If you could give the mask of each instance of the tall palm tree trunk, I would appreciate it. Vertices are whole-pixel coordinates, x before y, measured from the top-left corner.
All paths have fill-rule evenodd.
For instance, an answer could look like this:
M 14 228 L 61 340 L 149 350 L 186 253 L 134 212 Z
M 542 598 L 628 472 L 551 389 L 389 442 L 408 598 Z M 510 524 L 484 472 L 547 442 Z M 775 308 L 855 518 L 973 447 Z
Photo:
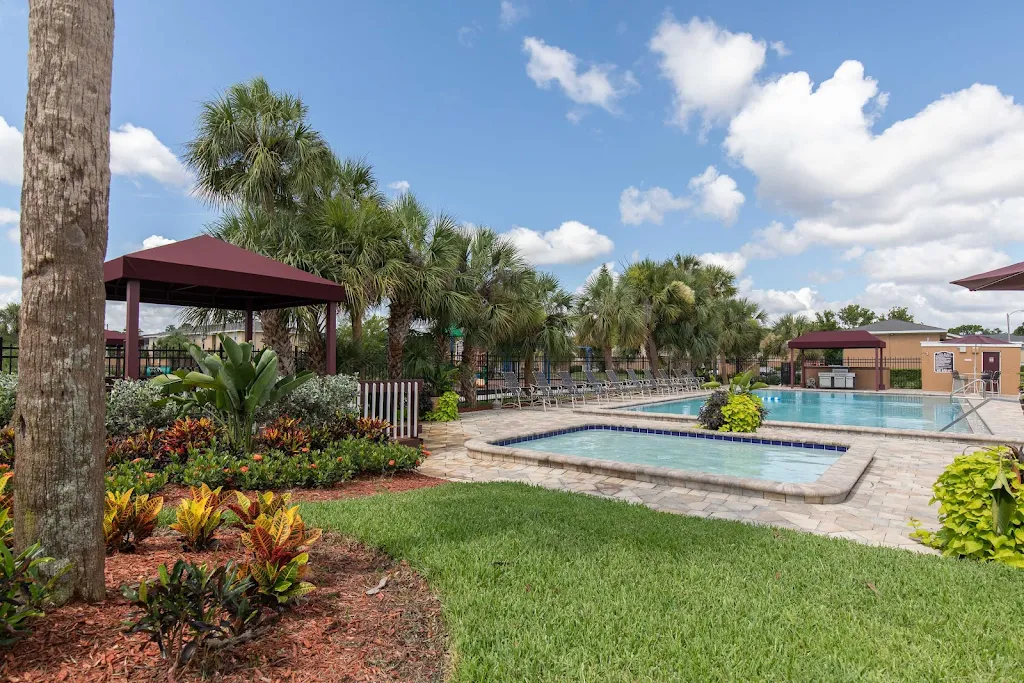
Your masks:
M 524 365 L 524 386 L 528 387 L 535 384 L 534 361 L 535 363 L 535 349 L 530 348 L 525 352 Z
M 645 348 L 652 371 L 657 371 L 659 368 L 659 360 L 657 347 L 653 337 L 648 336 L 645 342 Z
M 414 308 L 407 303 L 392 301 L 391 304 L 388 325 L 388 379 L 401 379 L 403 372 L 404 346 L 408 337 L 414 316 Z
M 362 345 L 364 321 L 363 320 L 364 312 L 361 308 L 350 306 L 349 312 L 351 327 L 351 331 L 353 346 L 358 347 Z
M 288 322 L 289 317 L 284 309 L 264 310 L 259 313 L 262 326 L 264 345 L 270 347 L 278 354 L 279 372 L 283 375 L 289 375 L 295 373 L 294 351 L 291 339 L 291 332 Z
M 96 601 L 104 599 L 104 547 L 102 523 L 104 500 L 104 308 L 103 262 L 107 244 L 110 173 L 109 166 L 110 99 L 114 20 L 112 0 L 32 0 L 29 13 L 29 76 L 24 136 L 24 176 L 20 227 L 23 271 L 16 437 L 15 544 L 19 550 L 39 541 L 45 554 L 56 559 L 41 568 L 49 576 L 70 567 L 58 582 L 53 598 L 59 605 L 73 598 Z
M 465 341 L 459 366 L 459 371 L 458 375 L 460 392 L 469 407 L 475 406 L 477 402 L 477 394 L 475 381 L 476 363 L 476 349 L 470 344 Z
M 606 369 L 613 367 L 613 349 L 611 345 L 606 345 L 602 347 L 602 353 Z

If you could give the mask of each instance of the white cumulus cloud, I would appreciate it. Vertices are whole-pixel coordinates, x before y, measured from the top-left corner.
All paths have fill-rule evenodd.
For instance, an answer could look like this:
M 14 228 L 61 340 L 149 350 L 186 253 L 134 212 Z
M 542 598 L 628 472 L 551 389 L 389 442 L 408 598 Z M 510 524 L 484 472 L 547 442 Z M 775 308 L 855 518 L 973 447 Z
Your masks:
M 596 64 L 585 70 L 580 66 L 578 57 L 567 50 L 547 44 L 539 38 L 528 37 L 523 40 L 523 51 L 529 58 L 526 68 L 527 74 L 541 89 L 549 89 L 553 83 L 557 83 L 568 98 L 578 104 L 599 106 L 611 112 L 616 111 L 616 102 L 622 97 L 639 87 L 631 71 L 625 71 L 620 77 L 614 65 Z
M 116 175 L 133 176 L 148 176 L 165 185 L 183 187 L 189 184 L 190 178 L 183 165 L 167 146 L 163 144 L 151 130 L 126 123 L 110 133 L 111 157 L 111 172 Z
M 0 117 L 0 183 L 8 183 L 16 186 L 21 184 L 23 170 L 22 165 L 22 133 L 12 125 L 8 124 L 3 117 Z
M 714 166 L 709 166 L 702 174 L 691 179 L 689 185 L 697 198 L 697 208 L 700 213 L 717 219 L 729 226 L 736 221 L 740 208 L 745 200 L 744 194 L 738 190 L 736 182 L 729 175 L 720 174 Z
M 149 249 L 174 243 L 178 240 L 176 240 L 164 237 L 163 236 L 154 234 L 144 239 L 142 243 L 143 249 Z
M 660 225 L 666 213 L 685 210 L 691 207 L 693 203 L 688 197 L 675 196 L 667 189 L 660 187 L 654 187 L 644 191 L 632 186 L 625 189 L 620 196 L 620 216 L 623 223 L 629 225 L 637 225 L 648 222 Z
M 739 276 L 746 267 L 748 260 L 741 252 L 708 252 L 700 255 L 700 260 L 706 263 L 719 266 L 730 270 L 734 275 Z
M 12 242 L 16 244 L 20 244 L 20 213 L 14 210 L 0 206 L 0 226 L 13 225 L 13 227 L 6 229 L 6 237 Z
M 611 252 L 614 247 L 612 240 L 591 227 L 577 221 L 566 221 L 557 228 L 543 233 L 520 226 L 516 226 L 504 234 L 517 245 L 527 260 L 534 265 L 567 264 L 581 263 Z
M 683 25 L 671 17 L 666 17 L 660 24 L 650 42 L 649 48 L 659 56 L 659 63 L 662 75 L 672 84 L 675 95 L 674 121 L 685 129 L 691 116 L 700 115 L 705 129 L 714 124 L 725 120 L 739 109 L 752 91 L 755 77 L 764 65 L 766 52 L 766 43 L 746 33 L 733 33 L 718 26 L 711 20 L 705 21 L 695 17 Z
M 410 183 L 405 180 L 398 180 L 400 181 L 395 181 L 388 184 L 388 188 L 393 189 L 396 193 L 401 194 L 408 192 L 410 188 Z
M 775 52 L 778 57 L 785 57 L 793 53 L 788 49 L 784 42 L 780 40 L 781 41 L 772 41 L 769 45 L 770 49 Z

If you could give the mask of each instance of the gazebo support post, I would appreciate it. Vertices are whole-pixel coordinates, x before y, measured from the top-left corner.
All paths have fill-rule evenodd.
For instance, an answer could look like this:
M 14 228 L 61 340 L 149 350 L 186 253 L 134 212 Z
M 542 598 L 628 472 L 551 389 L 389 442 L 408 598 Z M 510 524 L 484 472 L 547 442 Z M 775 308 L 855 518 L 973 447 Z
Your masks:
M 876 381 L 876 385 L 875 390 L 877 391 L 881 389 L 881 349 L 877 348 L 875 350 L 875 359 Z
M 138 342 L 139 322 L 140 280 L 129 280 L 126 284 L 126 321 L 125 354 L 125 376 L 130 379 L 139 379 L 139 346 Z
M 252 343 L 254 335 L 253 330 L 253 303 L 251 298 L 247 299 L 245 322 L 245 342 Z
M 795 385 L 795 371 L 794 362 L 795 364 L 794 350 L 790 347 L 790 379 L 789 386 L 791 387 Z
M 328 375 L 335 375 L 337 371 L 336 365 L 337 363 L 336 339 L 337 325 L 336 319 L 337 315 L 337 302 L 328 302 L 326 314 L 326 351 L 327 355 L 326 362 L 326 371 Z

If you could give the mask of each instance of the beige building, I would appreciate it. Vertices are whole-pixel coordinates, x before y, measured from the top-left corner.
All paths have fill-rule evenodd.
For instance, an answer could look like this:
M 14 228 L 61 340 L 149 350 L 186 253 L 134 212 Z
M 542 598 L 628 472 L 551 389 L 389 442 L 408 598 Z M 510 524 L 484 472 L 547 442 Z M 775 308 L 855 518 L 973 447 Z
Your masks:
M 955 373 L 965 384 L 999 372 L 999 393 L 1008 396 L 1018 396 L 1020 381 L 1021 351 L 1020 344 L 981 335 L 972 335 L 960 338 L 952 338 L 942 342 L 933 341 L 920 343 L 923 391 L 953 392 Z M 989 385 L 988 390 L 995 388 Z
M 853 329 L 869 332 L 886 342 L 884 356 L 890 358 L 917 358 L 921 352 L 921 344 L 927 342 L 939 342 L 947 338 L 947 329 L 916 323 L 911 323 L 899 320 L 883 320 Z M 874 349 L 849 349 L 844 351 L 844 363 L 850 364 L 852 359 L 874 361 Z
M 220 341 L 217 334 L 223 333 L 240 343 L 245 341 L 245 331 L 243 325 L 227 325 L 222 327 L 214 326 L 201 329 L 194 329 L 180 328 L 176 331 L 181 333 L 191 342 L 210 350 L 219 348 Z M 173 333 L 165 331 L 160 333 L 140 335 L 145 348 L 153 348 L 158 340 Z M 253 322 L 253 346 L 258 349 L 264 346 L 261 322 L 256 318 Z M 299 342 L 297 333 L 292 333 L 292 343 L 297 348 L 302 348 Z

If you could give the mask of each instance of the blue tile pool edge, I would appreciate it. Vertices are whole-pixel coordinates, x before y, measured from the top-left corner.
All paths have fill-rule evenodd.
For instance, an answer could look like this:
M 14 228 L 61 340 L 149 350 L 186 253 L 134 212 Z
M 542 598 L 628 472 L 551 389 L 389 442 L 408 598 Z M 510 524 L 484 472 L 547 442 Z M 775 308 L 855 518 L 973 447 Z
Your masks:
M 496 443 L 475 439 L 464 442 L 469 459 L 497 461 L 576 471 L 657 484 L 794 502 L 814 504 L 832 504 L 844 502 L 874 458 L 875 448 L 863 445 L 845 447 L 845 452 L 836 448 L 839 457 L 816 481 L 809 483 L 790 483 L 658 466 L 631 464 L 613 460 L 591 458 L 514 448 L 516 443 L 589 428 L 603 429 L 622 425 L 599 423 L 493 439 Z M 628 431 L 666 432 L 685 437 L 694 436 L 695 432 L 681 432 L 640 427 Z M 725 434 L 708 433 L 703 436 L 725 437 Z M 768 443 L 787 440 L 761 439 Z M 499 441 L 510 445 L 497 445 Z
M 844 453 L 848 450 L 849 446 L 790 440 L 771 439 L 749 436 L 740 436 L 735 433 L 727 433 L 708 431 L 683 431 L 666 429 L 600 424 L 576 426 L 496 440 L 486 442 L 492 445 L 505 446 L 583 431 L 594 430 L 628 432 L 668 436 L 766 445 L 832 451 Z

